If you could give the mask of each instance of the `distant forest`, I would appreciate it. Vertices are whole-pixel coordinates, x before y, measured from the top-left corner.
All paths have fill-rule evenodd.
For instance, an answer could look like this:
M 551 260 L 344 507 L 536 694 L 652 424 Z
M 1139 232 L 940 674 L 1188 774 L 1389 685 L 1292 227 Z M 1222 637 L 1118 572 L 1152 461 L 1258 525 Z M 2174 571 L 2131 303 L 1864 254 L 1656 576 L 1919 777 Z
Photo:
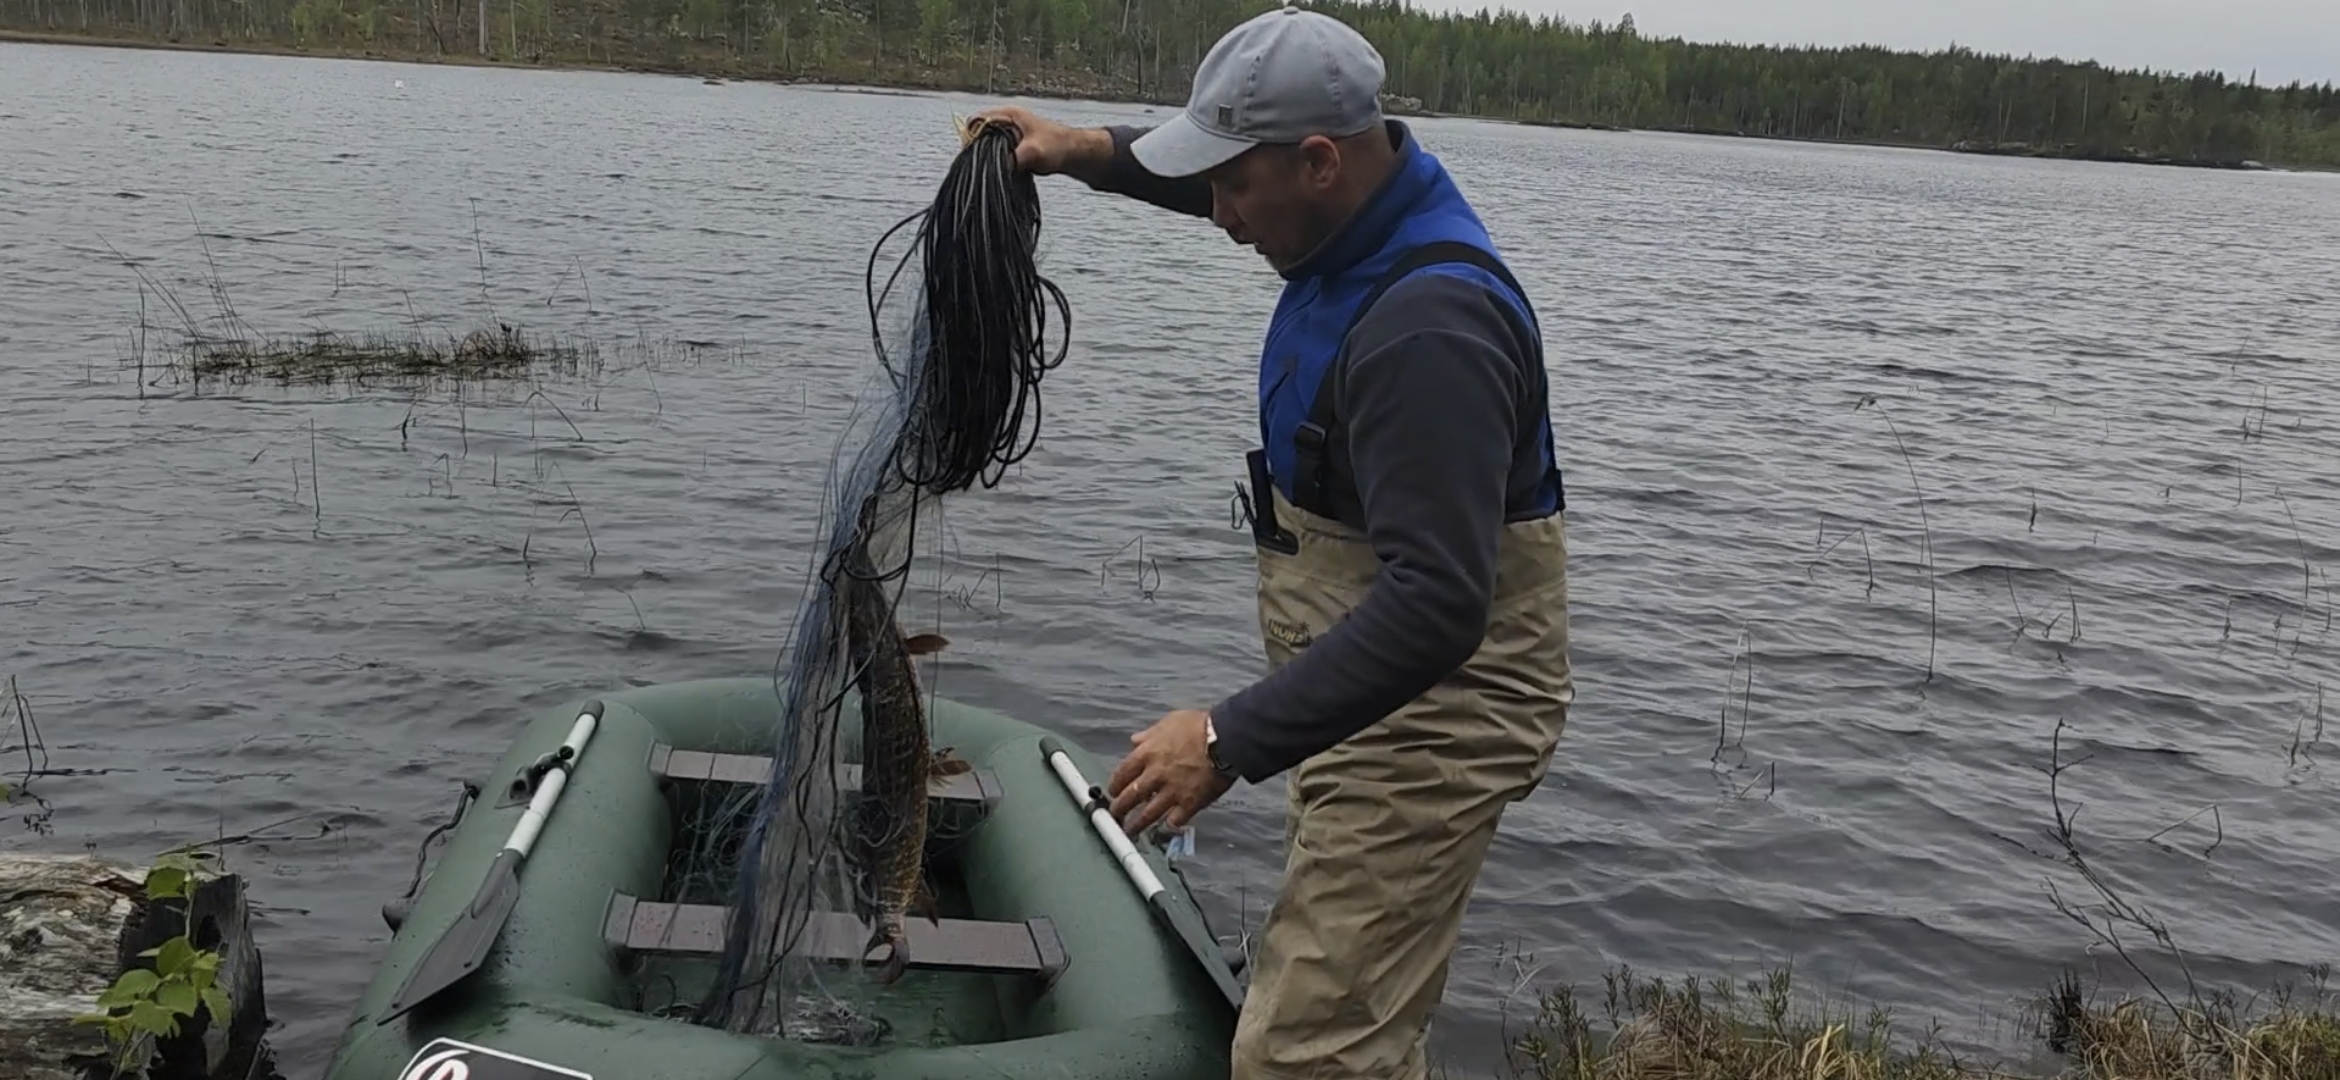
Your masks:
M 1558 124 L 1955 148 L 1988 152 L 2232 166 L 2242 164 L 2340 168 L 2340 92 L 2333 84 L 2260 86 L 2255 79 L 2111 69 L 2091 63 L 1984 55 L 1962 47 L 1922 54 L 1874 48 L 1791 48 L 1701 44 L 1640 36 L 1629 15 L 1613 25 L 1579 24 L 1513 13 L 1431 14 L 1398 0 L 1317 0 L 1311 5 L 1359 26 L 1385 54 L 1394 109 Z M 800 79 L 1161 102 L 1181 101 L 1194 64 L 1220 32 L 1265 7 L 1259 0 L 503 0 L 0 0 L 0 30 L 86 38 L 417 59 L 444 57 L 543 65 L 584 64 L 729 77 Z

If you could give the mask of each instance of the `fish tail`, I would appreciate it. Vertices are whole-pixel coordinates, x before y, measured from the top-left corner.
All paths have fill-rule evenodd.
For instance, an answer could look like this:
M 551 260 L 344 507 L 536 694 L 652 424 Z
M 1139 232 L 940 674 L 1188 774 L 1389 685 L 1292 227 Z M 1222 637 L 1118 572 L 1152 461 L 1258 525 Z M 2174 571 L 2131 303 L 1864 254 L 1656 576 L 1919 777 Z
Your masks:
M 871 980 L 882 986 L 890 985 L 897 981 L 906 970 L 908 958 L 904 931 L 900 919 L 890 912 L 881 917 L 865 949 L 865 955 L 880 945 L 888 946 L 887 957 L 872 971 Z

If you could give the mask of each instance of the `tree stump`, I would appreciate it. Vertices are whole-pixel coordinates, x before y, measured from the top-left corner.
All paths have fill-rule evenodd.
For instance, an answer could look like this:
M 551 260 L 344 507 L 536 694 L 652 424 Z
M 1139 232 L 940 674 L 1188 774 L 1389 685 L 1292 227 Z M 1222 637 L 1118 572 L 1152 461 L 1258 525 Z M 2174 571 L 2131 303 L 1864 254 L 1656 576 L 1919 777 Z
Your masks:
M 103 1080 L 114 1076 L 121 1049 L 109 1043 L 105 1027 L 74 1018 L 104 1012 L 99 999 L 128 970 L 156 971 L 157 958 L 140 955 L 184 934 L 195 949 L 218 954 L 214 985 L 221 993 L 179 1020 L 176 1035 L 150 1040 L 120 1074 L 129 1080 L 244 1080 L 277 1076 L 264 1042 L 266 1018 L 260 956 L 251 938 L 242 878 L 197 872 L 182 898 L 149 899 L 145 871 L 92 856 L 0 852 L 0 1080 Z M 212 1015 L 212 1004 L 226 1004 L 226 1021 Z

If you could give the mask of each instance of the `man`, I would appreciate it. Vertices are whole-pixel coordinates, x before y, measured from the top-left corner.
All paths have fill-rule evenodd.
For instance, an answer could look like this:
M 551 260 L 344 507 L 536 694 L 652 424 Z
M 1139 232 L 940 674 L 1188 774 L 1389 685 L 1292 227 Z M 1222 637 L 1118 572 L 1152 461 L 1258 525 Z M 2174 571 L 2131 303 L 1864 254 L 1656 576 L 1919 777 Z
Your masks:
M 1233 1054 L 1237 1080 L 1372 1080 L 1426 1076 L 1425 1031 L 1442 993 L 1462 914 L 1503 809 L 1541 783 L 1574 694 L 1568 665 L 1561 479 L 1552 444 L 1540 338 L 1531 307 L 1443 166 L 1379 108 L 1384 62 L 1365 38 L 1333 18 L 1288 6 L 1236 26 L 1201 60 L 1185 113 L 1154 130 L 1073 129 L 1010 106 L 981 114 L 1019 127 L 1018 163 L 1209 220 L 1262 255 L 1286 281 L 1259 359 L 1262 448 L 1251 453 L 1259 619 L 1272 673 L 1206 711 L 1173 710 L 1144 732 L 1110 779 L 1114 813 L 1133 834 L 1161 821 L 1180 828 L 1240 779 L 1256 783 L 1289 770 L 1286 878 L 1264 926 Z

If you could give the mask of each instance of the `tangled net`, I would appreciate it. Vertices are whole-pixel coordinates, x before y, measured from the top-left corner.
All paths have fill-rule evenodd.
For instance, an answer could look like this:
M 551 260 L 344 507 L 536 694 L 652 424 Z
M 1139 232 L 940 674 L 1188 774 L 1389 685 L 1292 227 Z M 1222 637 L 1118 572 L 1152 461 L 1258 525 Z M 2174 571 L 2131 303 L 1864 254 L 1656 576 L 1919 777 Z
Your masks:
M 875 1042 L 883 1024 L 858 1013 L 824 985 L 824 964 L 807 939 L 815 912 L 851 912 L 869 923 L 879 910 L 878 873 L 855 857 L 878 841 L 870 827 L 922 829 L 923 824 L 841 813 L 837 780 L 845 691 L 859 679 L 847 622 L 858 599 L 866 616 L 876 588 L 889 620 L 911 561 L 920 504 L 974 486 L 995 487 L 1038 438 L 1040 379 L 1063 360 L 1070 338 L 1047 349 L 1050 308 L 1069 326 L 1070 310 L 1062 290 L 1038 272 L 1039 201 L 1033 179 L 1012 164 L 1018 134 L 1012 127 L 979 121 L 961 127 L 962 144 L 930 206 L 896 223 L 873 248 L 865 277 L 873 342 L 883 374 L 862 397 L 836 460 L 862 435 L 841 475 L 834 460 L 822 499 L 827 541 L 794 631 L 779 690 L 782 715 L 768 784 L 745 792 L 721 819 L 748 818 L 730 894 L 730 932 L 712 986 L 696 1008 L 695 1022 L 737 1031 L 852 1044 Z M 880 313 L 915 255 L 920 265 L 908 347 L 897 357 L 885 345 Z M 913 251 L 904 255 L 881 291 L 874 282 L 879 250 L 914 223 Z

